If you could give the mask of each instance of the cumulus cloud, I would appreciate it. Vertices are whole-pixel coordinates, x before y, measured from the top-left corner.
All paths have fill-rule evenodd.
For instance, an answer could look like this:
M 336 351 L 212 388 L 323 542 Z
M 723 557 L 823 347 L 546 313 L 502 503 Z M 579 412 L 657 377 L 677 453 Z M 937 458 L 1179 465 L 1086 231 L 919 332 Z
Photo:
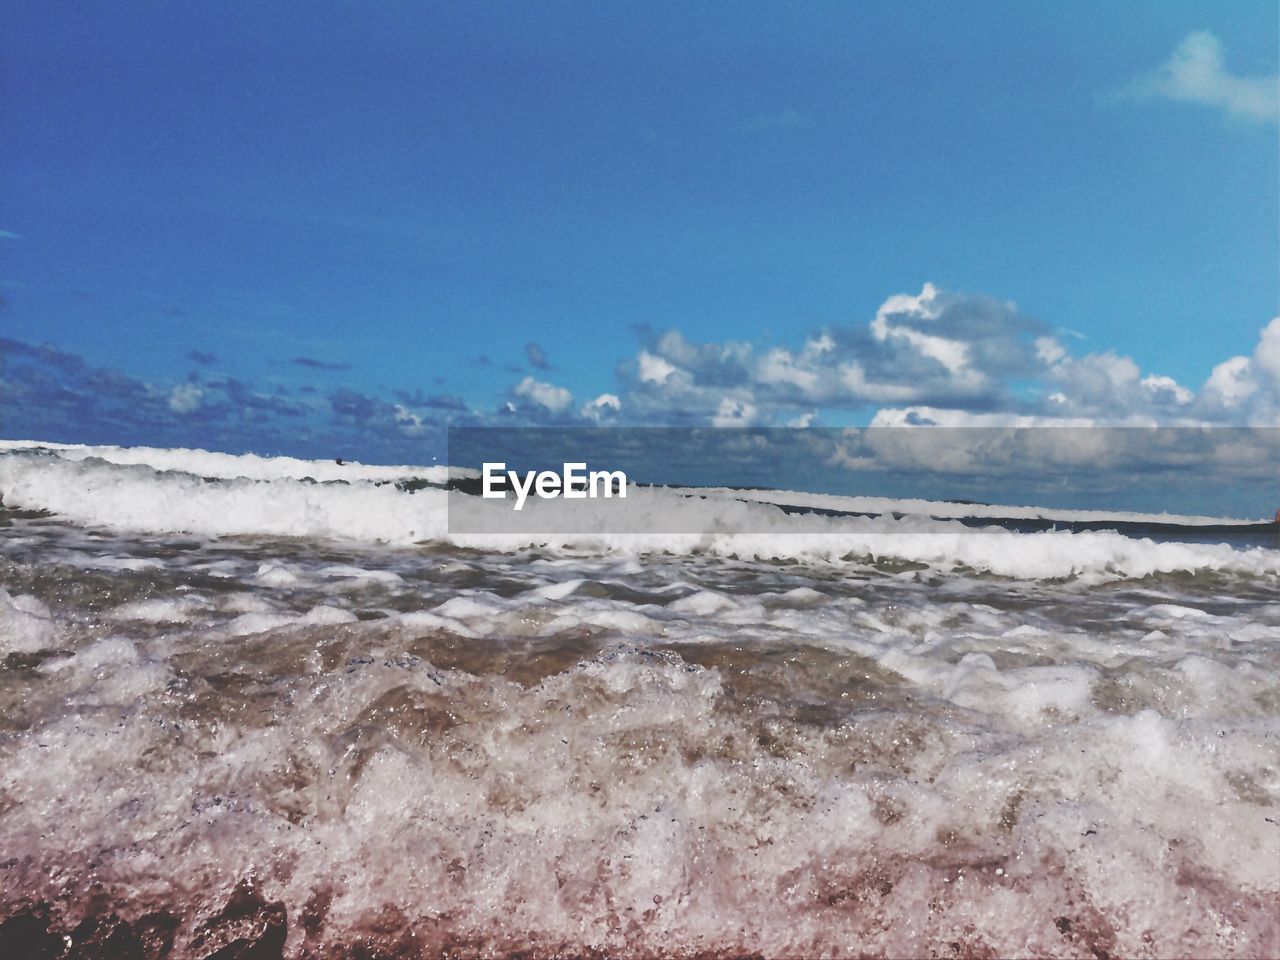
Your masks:
M 1040 349 L 1037 354 L 1043 359 L 1054 356 L 1053 362 L 1048 362 L 1043 374 L 1047 381 L 1057 387 L 1054 403 L 1062 409 L 1056 411 L 1092 416 L 1104 416 L 1111 412 L 1131 409 L 1139 399 L 1144 399 L 1141 368 L 1131 358 L 1110 352 L 1089 354 L 1078 358 L 1069 355 L 1058 343 L 1058 349 Z
M 640 353 L 638 359 L 638 375 L 641 383 L 648 383 L 663 384 L 675 372 L 676 368 L 666 360 L 645 350 Z
M 1041 386 L 1039 400 L 998 411 L 975 412 L 957 408 L 916 405 L 883 408 L 875 415 L 875 425 L 890 426 L 921 424 L 948 426 L 1043 426 L 1047 425 L 1218 426 L 1280 427 L 1280 316 L 1262 328 L 1253 354 L 1231 357 L 1217 364 L 1198 391 L 1167 376 L 1143 371 L 1135 360 L 1110 351 L 1074 356 L 1054 337 L 1037 340 L 1038 370 L 1029 369 Z
M 394 409 L 394 416 L 396 424 L 404 435 L 412 437 L 424 435 L 427 431 L 427 425 L 421 415 L 414 412 L 400 404 L 395 404 Z
M 592 402 L 592 406 L 598 409 L 611 409 L 617 412 L 621 407 L 621 402 L 617 396 L 609 393 L 604 393 L 599 396 Z
M 757 411 L 755 405 L 747 400 L 725 397 L 720 400 L 716 413 L 711 418 L 712 425 L 716 427 L 736 427 L 749 426 L 755 423 Z
M 1280 75 L 1242 76 L 1231 73 L 1225 65 L 1221 41 L 1210 31 L 1197 31 L 1188 35 L 1161 66 L 1131 83 L 1122 94 L 1131 99 L 1164 99 L 1207 106 L 1221 110 L 1231 117 L 1250 122 L 1276 122 L 1280 117 Z
M 891 297 L 882 305 L 871 325 L 872 334 L 877 343 L 886 344 L 895 339 L 903 341 L 921 357 L 934 361 L 943 368 L 952 381 L 952 389 L 967 392 L 981 390 L 986 383 L 986 375 L 975 367 L 969 343 L 962 337 L 944 335 L 938 330 L 945 325 L 938 323 L 948 306 L 932 283 L 926 283 L 919 296 L 901 295 Z
M 583 405 L 579 413 L 582 418 L 596 424 L 605 423 L 616 418 L 622 408 L 621 400 L 617 395 L 610 393 L 604 393 Z
M 1036 364 L 1035 336 L 1049 334 L 1042 323 L 1020 313 L 1013 305 L 989 298 L 957 295 L 926 283 L 919 293 L 890 296 L 868 322 L 813 331 L 798 349 L 782 346 L 759 350 L 751 344 L 733 341 L 695 344 L 673 329 L 657 335 L 644 330 L 646 344 L 622 371 L 629 388 L 628 407 L 638 417 L 657 416 L 668 410 L 702 423 L 789 422 L 819 408 L 850 410 L 883 403 L 938 403 L 985 410 L 1014 402 L 1005 384 Z
M 918 292 L 890 295 L 868 321 L 813 330 L 798 347 L 772 345 L 764 348 L 736 341 L 694 343 L 678 331 L 638 330 L 644 345 L 620 367 L 621 399 L 628 422 L 730 426 L 822 423 L 825 415 L 867 410 L 882 423 L 944 423 L 948 425 L 1089 425 L 1271 424 L 1280 421 L 1280 317 L 1265 328 L 1252 356 L 1232 358 L 1219 365 L 1200 390 L 1111 350 L 1080 352 L 1073 335 L 1052 330 L 1011 303 L 984 296 L 949 292 L 927 283 Z
M 903 408 L 884 408 L 877 411 L 871 422 L 872 427 L 900 427 L 931 426 L 953 428 L 1020 428 L 1058 426 L 1088 427 L 1097 425 L 1096 419 L 1085 417 L 1066 417 L 1050 414 L 1023 414 L 1008 412 L 984 413 L 926 406 L 912 406 Z
M 553 414 L 561 413 L 571 406 L 573 398 L 571 392 L 564 388 L 536 380 L 531 376 L 526 376 L 514 389 L 514 394 L 518 397 L 531 402 Z
M 1252 362 L 1261 375 L 1268 377 L 1273 385 L 1280 387 L 1280 317 L 1276 317 L 1262 330 L 1259 343 L 1254 353 Z
M 449 425 L 528 425 L 815 426 L 856 416 L 880 425 L 1004 426 L 1079 425 L 1223 425 L 1280 426 L 1280 316 L 1263 327 L 1251 352 L 1221 360 L 1201 385 L 1185 384 L 1128 356 L 1105 350 L 1091 352 L 1004 300 L 947 291 L 927 283 L 916 292 L 890 295 L 871 316 L 812 330 L 788 344 L 759 345 L 735 340 L 696 342 L 677 330 L 639 330 L 636 350 L 616 366 L 616 383 L 590 400 L 576 401 L 571 389 L 527 375 L 512 379 L 499 408 L 471 397 L 403 389 L 377 393 L 244 382 L 230 377 L 191 374 L 184 382 L 149 382 L 109 368 L 94 367 L 67 351 L 0 339 L 0 403 L 9 433 L 51 439 L 286 451 L 299 455 L 381 457 L 392 462 L 422 462 Z
M 1259 342 L 1250 356 L 1231 357 L 1215 366 L 1198 399 L 1198 410 L 1206 416 L 1258 426 L 1280 426 L 1280 317 L 1275 317 L 1260 331 Z

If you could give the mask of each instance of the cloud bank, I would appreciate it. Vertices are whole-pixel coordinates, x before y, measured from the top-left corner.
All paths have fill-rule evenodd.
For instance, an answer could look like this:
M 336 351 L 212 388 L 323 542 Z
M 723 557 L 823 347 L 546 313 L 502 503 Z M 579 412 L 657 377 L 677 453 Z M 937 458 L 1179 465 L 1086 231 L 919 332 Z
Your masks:
M 1276 425 L 1280 322 L 1274 321 L 1263 330 L 1254 356 L 1227 358 L 1198 390 L 1157 371 L 1144 370 L 1137 360 L 1108 351 L 1076 354 L 1053 329 L 1009 303 L 989 297 L 948 292 L 926 283 L 918 294 L 898 294 L 888 297 L 868 323 L 814 329 L 799 347 L 760 347 L 744 342 L 691 343 L 678 329 L 649 334 L 637 355 L 622 364 L 622 409 L 638 422 L 732 425 L 807 425 L 832 421 L 859 411 L 875 410 L 876 422 L 969 424 L 1175 425 L 1194 424 Z
M 565 384 L 524 374 L 490 402 L 406 385 L 383 396 L 347 385 L 254 383 L 209 370 L 211 356 L 193 349 L 190 371 L 165 383 L 94 365 L 69 351 L 0 338 L 0 435 L 11 438 L 181 446 L 392 462 L 424 462 L 443 455 L 448 426 L 592 425 L 717 426 L 842 426 L 846 424 L 972 426 L 1280 426 L 1280 316 L 1264 324 L 1252 352 L 1220 360 L 1201 384 L 1186 384 L 1114 351 L 1079 352 L 1048 324 L 999 299 L 944 290 L 926 282 L 918 292 L 889 295 L 871 318 L 813 329 L 790 346 L 731 340 L 696 342 L 677 329 L 643 330 L 631 355 L 606 361 L 613 380 L 608 389 L 578 396 Z M 316 372 L 331 376 L 335 366 L 324 364 Z

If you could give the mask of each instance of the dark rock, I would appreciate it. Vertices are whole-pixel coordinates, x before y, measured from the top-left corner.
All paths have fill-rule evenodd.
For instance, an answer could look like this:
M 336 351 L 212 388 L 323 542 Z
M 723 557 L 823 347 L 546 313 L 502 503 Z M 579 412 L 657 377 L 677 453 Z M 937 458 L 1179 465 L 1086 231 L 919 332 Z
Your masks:
M 179 919 L 166 911 L 161 910 L 145 915 L 133 924 L 134 931 L 143 947 L 144 955 L 148 960 L 162 960 L 167 957 L 172 949 L 176 931 L 179 925 Z
M 48 910 L 43 905 L 23 909 L 0 922 L 0 957 L 12 957 L 27 960 L 43 960 L 60 956 L 65 944 L 63 938 L 51 928 Z
M 71 944 L 66 955 L 68 960 L 151 960 L 142 942 L 130 924 L 113 915 L 85 919 L 70 934 Z
M 308 937 L 314 937 L 323 927 L 333 896 L 331 891 L 318 889 L 313 891 L 303 908 L 300 921 Z
M 206 960 L 281 960 L 287 934 L 287 918 L 285 906 L 281 901 L 267 902 L 251 882 L 245 879 L 235 888 L 222 911 L 201 925 L 191 943 L 192 954 Z

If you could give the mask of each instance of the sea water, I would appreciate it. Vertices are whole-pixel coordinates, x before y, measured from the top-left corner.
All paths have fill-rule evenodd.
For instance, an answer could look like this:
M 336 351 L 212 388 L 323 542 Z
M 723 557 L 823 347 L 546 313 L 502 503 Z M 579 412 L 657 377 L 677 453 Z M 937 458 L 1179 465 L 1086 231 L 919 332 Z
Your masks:
M 170 451 L 7 444 L 0 463 L 0 948 L 48 956 L 209 956 L 238 944 L 289 957 L 462 955 L 1055 957 L 1278 956 L 1280 939 L 1280 550 L 1086 532 L 916 528 L 912 518 L 801 516 L 727 492 L 631 491 L 628 504 L 751 515 L 753 533 L 597 535 L 450 534 L 442 468 L 380 467 Z

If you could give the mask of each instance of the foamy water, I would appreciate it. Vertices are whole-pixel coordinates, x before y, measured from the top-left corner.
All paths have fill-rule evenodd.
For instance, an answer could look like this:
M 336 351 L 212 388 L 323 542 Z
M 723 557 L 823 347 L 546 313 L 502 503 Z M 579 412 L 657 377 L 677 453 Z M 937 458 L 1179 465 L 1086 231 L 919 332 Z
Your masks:
M 10 448 L 0 457 L 0 947 L 26 942 L 56 955 L 211 956 L 237 942 L 286 957 L 463 955 L 1265 957 L 1280 955 L 1280 550 L 1138 540 L 1109 533 L 914 532 L 911 520 L 787 516 L 766 503 L 692 501 L 671 491 L 638 491 L 655 516 L 688 508 L 750 514 L 752 535 L 449 535 L 443 489 L 396 487 L 398 478 L 444 479 L 420 468 L 351 468 L 177 451 Z

